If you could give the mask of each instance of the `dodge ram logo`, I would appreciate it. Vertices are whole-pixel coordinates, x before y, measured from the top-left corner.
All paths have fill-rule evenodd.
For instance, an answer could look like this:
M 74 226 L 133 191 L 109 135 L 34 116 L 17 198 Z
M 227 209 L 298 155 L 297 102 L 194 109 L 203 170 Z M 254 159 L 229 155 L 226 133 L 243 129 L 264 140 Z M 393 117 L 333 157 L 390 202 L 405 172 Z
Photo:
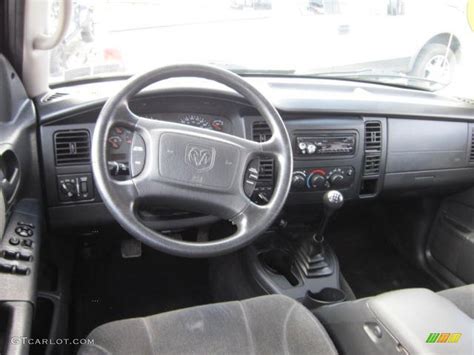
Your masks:
M 215 158 L 216 152 L 214 148 L 212 148 L 190 144 L 186 147 L 185 158 L 186 163 L 192 166 L 199 171 L 207 171 L 212 169 L 214 165 Z

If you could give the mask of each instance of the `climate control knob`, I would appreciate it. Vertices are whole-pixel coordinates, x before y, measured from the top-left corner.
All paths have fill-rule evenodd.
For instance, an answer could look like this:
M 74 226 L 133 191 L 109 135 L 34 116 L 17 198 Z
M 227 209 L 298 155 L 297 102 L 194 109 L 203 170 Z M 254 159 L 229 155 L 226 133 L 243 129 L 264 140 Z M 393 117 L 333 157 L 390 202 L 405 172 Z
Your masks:
M 329 180 L 331 187 L 338 187 L 342 185 L 344 180 L 344 176 L 342 174 L 336 173 L 332 175 L 331 175 L 329 179 Z
M 305 187 L 306 177 L 304 173 L 300 171 L 297 171 L 293 173 L 292 182 L 292 187 L 296 190 L 303 190 Z
M 311 175 L 309 181 L 309 185 L 314 189 L 323 189 L 327 187 L 327 181 L 325 177 L 325 176 L 322 175 L 317 173 L 315 173 Z

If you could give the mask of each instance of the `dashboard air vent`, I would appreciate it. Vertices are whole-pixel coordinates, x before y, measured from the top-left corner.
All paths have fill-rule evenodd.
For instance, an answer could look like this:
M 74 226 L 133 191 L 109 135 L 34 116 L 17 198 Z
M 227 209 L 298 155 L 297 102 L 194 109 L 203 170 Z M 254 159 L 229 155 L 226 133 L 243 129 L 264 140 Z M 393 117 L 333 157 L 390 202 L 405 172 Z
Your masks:
M 470 153 L 470 157 L 469 161 L 470 163 L 474 163 L 474 128 L 472 128 L 471 131 L 471 140 Z
M 54 134 L 54 141 L 56 165 L 67 165 L 86 164 L 90 162 L 90 143 L 89 132 L 86 130 L 68 130 L 66 131 L 59 131 Z
M 251 199 L 258 204 L 266 204 L 270 200 L 273 193 L 275 168 L 274 161 L 271 157 L 260 157 L 259 176 L 255 188 L 254 194 Z M 254 121 L 252 125 L 252 140 L 258 142 L 264 142 L 270 139 L 272 135 L 271 129 L 265 121 Z
M 265 121 L 254 121 L 252 127 L 252 139 L 257 142 L 264 142 L 268 140 L 272 135 L 271 129 Z
M 259 177 L 258 182 L 269 181 L 273 182 L 274 168 L 274 163 L 273 159 L 261 159 L 260 162 Z
M 380 156 L 374 155 L 367 155 L 365 159 L 364 173 L 366 176 L 369 175 L 375 175 L 379 173 L 380 169 Z
M 377 121 L 369 121 L 365 123 L 365 152 L 381 152 L 381 123 Z
M 364 172 L 364 176 L 378 175 L 380 172 L 381 157 L 382 145 L 382 129 L 380 121 L 366 121 L 365 124 L 365 153 Z

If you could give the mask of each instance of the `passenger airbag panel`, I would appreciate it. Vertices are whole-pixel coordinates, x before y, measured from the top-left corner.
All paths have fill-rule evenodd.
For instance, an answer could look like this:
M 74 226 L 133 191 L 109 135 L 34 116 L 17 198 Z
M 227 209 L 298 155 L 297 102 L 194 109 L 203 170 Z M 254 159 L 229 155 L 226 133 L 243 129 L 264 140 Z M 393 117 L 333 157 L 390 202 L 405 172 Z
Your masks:
M 462 168 L 467 166 L 468 134 L 468 124 L 465 122 L 449 122 L 403 119 L 389 119 L 388 128 L 388 142 L 387 173 L 419 171 L 446 169 Z

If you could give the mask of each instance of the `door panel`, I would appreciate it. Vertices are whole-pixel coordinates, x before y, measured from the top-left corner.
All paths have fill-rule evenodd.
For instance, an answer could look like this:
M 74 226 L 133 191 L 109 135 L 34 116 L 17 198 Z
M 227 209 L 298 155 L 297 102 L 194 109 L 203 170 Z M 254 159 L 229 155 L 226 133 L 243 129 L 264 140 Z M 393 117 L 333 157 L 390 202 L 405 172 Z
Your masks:
M 0 54 L 0 354 L 28 354 L 28 343 L 14 344 L 7 340 L 13 337 L 29 337 L 37 291 L 36 286 L 38 267 L 40 239 L 43 216 L 41 212 L 41 184 L 39 180 L 39 166 L 37 150 L 37 122 L 34 104 L 27 96 L 20 79 L 6 59 Z

